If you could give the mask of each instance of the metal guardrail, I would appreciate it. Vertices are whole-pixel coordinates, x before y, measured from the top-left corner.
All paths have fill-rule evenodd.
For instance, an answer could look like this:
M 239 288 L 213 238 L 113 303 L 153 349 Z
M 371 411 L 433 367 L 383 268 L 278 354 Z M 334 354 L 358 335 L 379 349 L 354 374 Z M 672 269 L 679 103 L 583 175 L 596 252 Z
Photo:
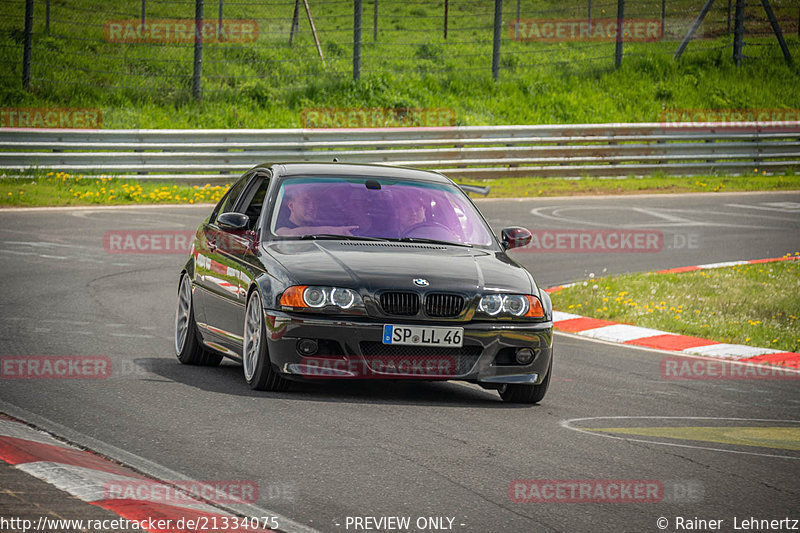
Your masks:
M 775 173 L 800 168 L 800 122 L 773 123 L 672 123 L 610 124 L 364 129 L 186 130 L 70 130 L 0 129 L 0 170 L 8 175 L 33 168 L 74 173 L 105 173 L 145 179 L 180 178 L 227 178 L 263 162 L 327 162 L 336 158 L 341 162 L 392 164 L 435 169 L 455 178 L 626 176 L 639 176 L 660 173 L 668 175 L 691 175 L 716 173 L 743 174 L 757 168 Z

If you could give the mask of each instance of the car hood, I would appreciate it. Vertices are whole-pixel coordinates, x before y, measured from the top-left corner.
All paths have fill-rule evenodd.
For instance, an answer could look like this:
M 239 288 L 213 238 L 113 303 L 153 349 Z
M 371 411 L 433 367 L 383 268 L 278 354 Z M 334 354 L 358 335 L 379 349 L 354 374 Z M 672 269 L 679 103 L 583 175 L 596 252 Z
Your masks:
M 415 289 L 414 280 L 420 278 L 428 281 L 427 291 L 493 291 L 537 294 L 532 275 L 502 252 L 467 247 L 408 243 L 387 243 L 368 241 L 284 241 L 269 244 L 261 249 L 286 268 L 289 278 L 297 284 L 362 287 L 371 292 L 382 289 Z

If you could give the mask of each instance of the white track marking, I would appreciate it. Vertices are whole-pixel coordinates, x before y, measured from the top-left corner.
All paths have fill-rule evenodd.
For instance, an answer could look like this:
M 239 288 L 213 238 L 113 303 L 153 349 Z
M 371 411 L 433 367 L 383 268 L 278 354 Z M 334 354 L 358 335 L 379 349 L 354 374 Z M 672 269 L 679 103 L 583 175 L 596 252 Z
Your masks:
M 29 440 L 42 444 L 62 447 L 68 449 L 72 447 L 54 438 L 45 432 L 36 430 L 30 427 L 15 421 L 0 419 L 0 436 Z
M 26 421 L 71 441 L 82 447 L 90 449 L 158 480 L 183 481 L 190 482 L 195 481 L 193 479 L 142 457 L 111 445 L 20 407 L 0 399 L 0 411 L 19 419 Z M 252 504 L 214 504 L 215 508 L 245 516 L 276 516 L 280 526 L 280 530 L 289 533 L 320 533 L 316 530 L 277 513 Z
M 765 419 L 730 418 L 718 417 L 695 417 L 663 416 L 609 416 L 605 417 L 590 417 L 570 419 L 560 421 L 561 427 L 585 434 L 617 440 L 636 442 L 675 447 L 739 454 L 786 459 L 799 460 L 800 456 L 793 456 L 761 453 L 710 447 L 700 446 L 633 438 L 623 437 L 596 432 L 573 426 L 572 424 L 576 422 L 595 420 L 649 419 L 654 420 L 712 420 L 762 422 L 775 423 L 773 422 L 784 423 L 800 424 L 799 420 Z
M 707 269 L 720 268 L 750 264 L 750 261 L 731 261 L 727 262 L 722 262 L 709 264 L 699 265 L 698 266 L 699 269 Z
M 770 211 L 788 213 L 796 213 L 800 212 L 800 203 L 788 202 L 778 202 L 774 203 L 767 203 L 759 205 L 735 204 L 723 204 L 727 207 L 744 208 L 749 209 Z M 786 207 L 790 205 L 792 207 Z
M 561 211 L 586 210 L 586 206 L 548 206 L 531 209 L 530 213 L 535 216 L 560 222 L 577 224 L 596 227 L 606 228 L 612 225 L 617 228 L 630 229 L 696 227 L 701 226 L 712 227 L 735 228 L 766 229 L 766 227 L 743 224 L 735 224 L 694 220 L 664 213 L 664 211 L 676 211 L 671 209 L 666 209 L 608 206 L 590 206 L 589 209 L 598 210 L 633 211 L 664 220 L 664 222 L 617 224 L 606 222 L 595 222 L 561 215 Z M 543 210 L 551 210 L 553 214 L 546 214 Z
M 669 332 L 653 329 L 640 327 L 624 324 L 615 324 L 598 328 L 580 331 L 580 335 L 584 336 L 601 339 L 613 342 L 624 343 L 631 340 L 667 334 Z
M 684 352 L 699 355 L 724 358 L 729 357 L 740 359 L 773 353 L 780 353 L 780 351 L 774 349 L 754 347 L 744 345 L 728 344 L 722 343 L 685 349 Z
M 553 310 L 553 322 L 559 322 L 576 318 L 584 318 L 580 315 L 577 315 L 559 311 Z

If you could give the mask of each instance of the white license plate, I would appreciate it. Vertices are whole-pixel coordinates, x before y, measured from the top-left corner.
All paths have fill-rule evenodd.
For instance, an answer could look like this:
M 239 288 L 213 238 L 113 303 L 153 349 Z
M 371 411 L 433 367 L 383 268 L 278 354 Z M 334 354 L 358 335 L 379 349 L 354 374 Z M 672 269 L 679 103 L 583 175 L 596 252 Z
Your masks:
M 463 328 L 429 327 L 392 325 L 384 325 L 383 336 L 383 344 L 436 346 L 443 347 L 461 347 L 463 343 Z

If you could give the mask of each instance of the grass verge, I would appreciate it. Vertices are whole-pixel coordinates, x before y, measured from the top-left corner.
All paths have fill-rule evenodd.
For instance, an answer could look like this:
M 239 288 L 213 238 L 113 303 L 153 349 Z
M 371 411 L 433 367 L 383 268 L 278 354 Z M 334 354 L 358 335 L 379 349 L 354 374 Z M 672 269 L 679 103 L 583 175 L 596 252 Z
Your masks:
M 784 261 L 671 274 L 646 273 L 630 274 L 590 280 L 582 284 L 564 289 L 552 295 L 554 307 L 559 310 L 590 317 L 610 320 L 728 343 L 740 344 L 796 352 L 800 351 L 800 299 L 796 298 L 800 290 L 800 261 Z
M 492 80 L 494 2 L 482 1 L 450 2 L 448 39 L 443 32 L 444 1 L 381 2 L 377 39 L 371 38 L 373 1 L 363 3 L 362 78 L 353 82 L 353 2 L 311 2 L 325 63 L 321 62 L 307 22 L 301 19 L 299 34 L 288 44 L 294 3 L 288 0 L 224 2 L 224 18 L 258 19 L 260 30 L 256 42 L 203 43 L 202 100 L 192 98 L 193 43 L 119 43 L 105 36 L 108 21 L 138 19 L 144 4 L 139 0 L 58 0 L 49 29 L 45 12 L 50 3 L 34 2 L 30 92 L 22 89 L 25 1 L 6 1 L 0 24 L 0 66 L 0 107 L 69 108 L 99 108 L 105 128 L 300 128 L 304 109 L 321 107 L 366 108 L 452 108 L 458 125 L 595 123 L 661 121 L 662 111 L 689 109 L 794 109 L 800 101 L 799 66 L 786 64 L 760 4 L 747 5 L 746 61 L 737 68 L 732 57 L 733 38 L 726 29 L 727 12 L 718 1 L 679 62 L 672 58 L 702 3 L 697 0 L 671 0 L 666 3 L 665 39 L 657 42 L 626 42 L 623 66 L 615 68 L 615 42 L 549 42 L 513 40 L 508 24 L 516 15 L 515 2 L 504 3 L 498 82 Z M 584 18 L 588 2 L 559 2 L 555 0 L 522 0 L 521 18 Z M 798 56 L 796 0 L 772 2 L 792 55 Z M 194 2 L 148 2 L 147 20 L 194 17 Z M 627 18 L 661 18 L 660 2 L 627 2 Z M 594 3 L 595 17 L 614 17 L 616 7 L 613 2 Z M 205 2 L 205 20 L 215 20 L 221 3 Z
M 0 180 L 0 207 L 65 206 L 92 205 L 161 204 L 188 204 L 214 202 L 219 201 L 227 189 L 227 185 L 188 185 L 171 182 L 141 181 L 122 179 L 109 176 L 77 176 L 59 172 L 47 172 L 26 177 Z
M 0 179 L 0 207 L 66 206 L 87 205 L 116 205 L 154 203 L 198 203 L 218 201 L 227 189 L 227 185 L 212 185 L 194 186 L 172 181 L 127 180 L 111 176 L 73 175 L 61 172 L 34 171 L 25 177 Z M 470 184 L 491 186 L 490 198 L 514 198 L 574 195 L 656 193 L 794 190 L 800 190 L 800 175 L 765 176 L 754 171 L 753 175 L 734 177 L 710 176 L 685 178 L 677 177 L 657 177 L 610 179 L 589 178 L 580 180 L 556 178 L 508 178 L 478 181 L 463 181 Z

